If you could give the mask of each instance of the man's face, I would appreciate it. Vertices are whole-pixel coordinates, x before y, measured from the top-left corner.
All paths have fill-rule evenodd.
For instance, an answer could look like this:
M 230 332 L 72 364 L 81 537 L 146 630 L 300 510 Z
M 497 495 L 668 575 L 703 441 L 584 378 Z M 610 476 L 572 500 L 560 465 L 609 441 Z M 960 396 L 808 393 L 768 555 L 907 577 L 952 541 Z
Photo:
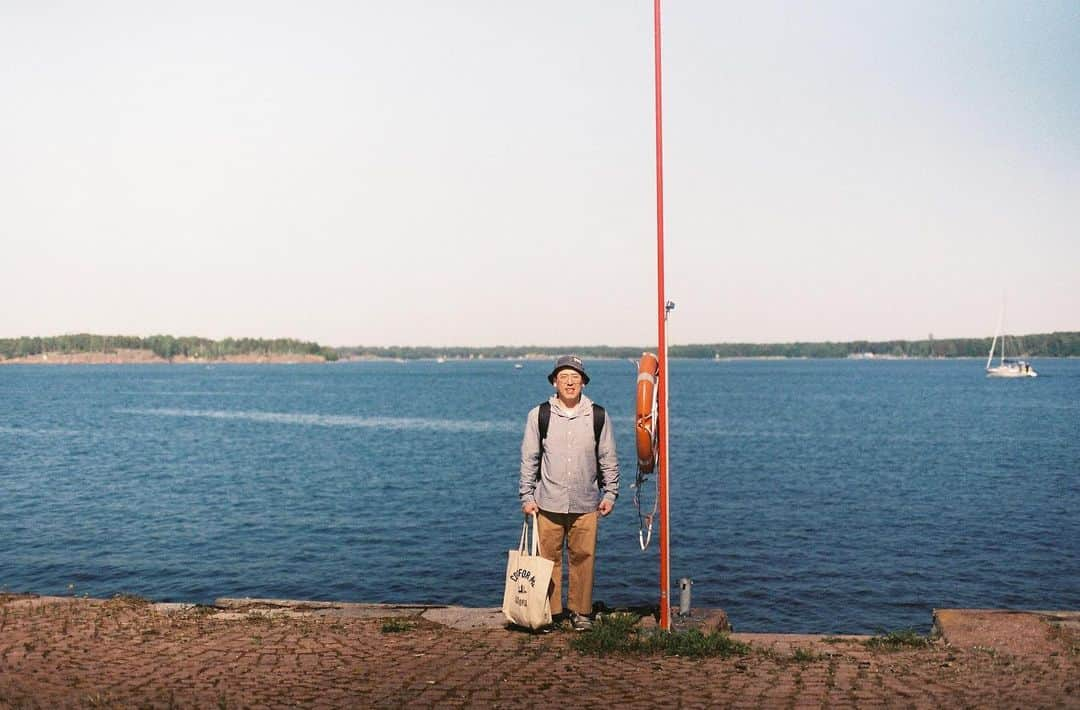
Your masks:
M 555 385 L 559 398 L 565 401 L 571 402 L 575 401 L 580 397 L 583 387 L 581 374 L 572 369 L 566 368 L 556 373 L 555 380 Z

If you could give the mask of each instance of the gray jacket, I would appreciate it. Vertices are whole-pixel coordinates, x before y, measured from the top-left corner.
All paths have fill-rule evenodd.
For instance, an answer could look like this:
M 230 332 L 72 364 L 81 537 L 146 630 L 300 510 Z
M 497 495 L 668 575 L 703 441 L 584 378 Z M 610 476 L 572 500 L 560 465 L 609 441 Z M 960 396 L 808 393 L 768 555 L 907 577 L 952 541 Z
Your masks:
M 522 504 L 533 501 L 544 511 L 562 513 L 583 513 L 595 511 L 600 500 L 599 480 L 604 498 L 614 503 L 618 495 L 619 483 L 619 470 L 610 416 L 606 416 L 598 446 L 600 475 L 598 480 L 596 440 L 594 436 L 592 401 L 584 395 L 573 411 L 566 411 L 555 395 L 550 398 L 551 414 L 542 456 L 539 438 L 539 405 L 528 413 L 521 448 L 519 495 Z

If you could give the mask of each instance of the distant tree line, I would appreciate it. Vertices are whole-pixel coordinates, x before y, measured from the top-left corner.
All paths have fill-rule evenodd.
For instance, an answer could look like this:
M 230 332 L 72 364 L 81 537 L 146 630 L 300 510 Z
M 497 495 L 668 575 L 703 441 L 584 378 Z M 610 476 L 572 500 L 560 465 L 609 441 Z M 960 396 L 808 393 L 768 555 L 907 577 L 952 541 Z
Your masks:
M 120 349 L 146 349 L 165 359 L 186 358 L 217 359 L 232 355 L 317 355 L 331 362 L 342 357 L 371 357 L 396 359 L 477 358 L 507 359 L 531 357 L 552 358 L 561 353 L 572 352 L 587 357 L 636 359 L 647 347 L 605 346 L 535 346 L 453 347 L 407 346 L 333 348 L 294 339 L 227 338 L 219 341 L 204 338 L 157 335 L 147 337 L 73 334 L 49 337 L 0 338 L 0 358 L 6 359 L 50 353 L 114 352 Z M 943 339 L 764 344 L 744 343 L 726 343 L 671 345 L 669 352 L 672 357 L 699 358 L 843 358 L 868 354 L 892 357 L 986 357 L 991 343 L 991 338 Z M 1009 355 L 1027 357 L 1080 357 L 1080 332 L 1058 332 L 1009 337 Z
M 504 346 L 482 347 L 457 346 L 447 347 L 421 346 L 354 346 L 337 348 L 338 354 L 344 358 L 378 358 L 411 360 L 444 358 L 453 359 L 472 359 L 476 358 L 497 359 L 509 359 L 533 357 L 553 358 L 560 354 L 570 352 L 579 354 L 583 356 L 619 358 L 640 356 L 642 349 L 636 347 L 614 346 Z
M 6 359 L 50 353 L 110 353 L 122 349 L 137 349 L 150 350 L 162 358 L 171 359 L 177 357 L 211 359 L 218 359 L 233 355 L 317 355 L 329 360 L 336 360 L 339 356 L 337 350 L 314 343 L 290 339 L 279 339 L 227 338 L 220 341 L 196 337 L 176 337 L 169 335 L 156 335 L 148 337 L 81 334 L 72 334 L 50 337 L 27 337 L 0 339 L 0 357 Z
M 987 357 L 991 344 L 991 338 L 955 338 L 948 339 L 830 342 L 800 342 L 775 344 L 727 343 L 672 345 L 669 349 L 670 356 L 690 358 L 842 358 L 872 354 L 876 356 L 924 358 Z M 367 357 L 397 359 L 433 359 L 443 357 L 451 359 L 488 358 L 500 359 L 532 357 L 554 357 L 559 353 L 573 352 L 585 357 L 622 358 L 636 358 L 650 347 L 584 346 L 523 346 L 463 347 L 399 346 L 374 347 L 357 346 L 336 349 L 341 357 Z M 1080 357 L 1080 332 L 1058 332 L 1008 337 L 1009 355 L 1027 357 Z
M 991 346 L 991 338 L 954 338 L 948 339 L 830 342 L 811 343 L 803 342 L 776 344 L 727 343 L 675 346 L 669 350 L 673 356 L 694 358 L 713 357 L 778 357 L 801 358 L 843 358 L 868 354 L 877 356 L 927 358 L 986 357 Z M 1058 333 L 1008 336 L 1008 355 L 1026 357 L 1061 357 L 1080 356 L 1080 332 L 1056 332 Z

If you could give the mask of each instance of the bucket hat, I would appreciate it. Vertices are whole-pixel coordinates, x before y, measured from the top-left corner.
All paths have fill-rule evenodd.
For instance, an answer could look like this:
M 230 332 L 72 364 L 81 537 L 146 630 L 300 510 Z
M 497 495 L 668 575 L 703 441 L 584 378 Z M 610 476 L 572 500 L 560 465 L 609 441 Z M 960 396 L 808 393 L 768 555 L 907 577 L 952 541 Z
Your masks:
M 583 362 L 580 358 L 574 355 L 562 355 L 556 361 L 554 367 L 548 377 L 549 383 L 554 384 L 555 379 L 557 372 L 563 369 L 572 369 L 578 372 L 582 377 L 582 384 L 587 385 L 590 379 L 585 370 Z

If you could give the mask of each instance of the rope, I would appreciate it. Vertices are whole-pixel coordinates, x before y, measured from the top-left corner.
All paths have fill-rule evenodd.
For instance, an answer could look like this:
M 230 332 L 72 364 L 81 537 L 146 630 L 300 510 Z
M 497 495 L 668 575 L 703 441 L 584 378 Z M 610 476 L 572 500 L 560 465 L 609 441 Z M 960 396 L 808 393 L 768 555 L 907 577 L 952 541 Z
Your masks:
M 643 552 L 647 549 L 651 539 L 653 525 L 658 511 L 659 497 L 659 476 L 654 476 L 654 493 L 652 509 L 649 513 L 643 515 L 640 497 L 641 490 L 646 481 L 648 475 L 639 464 L 638 470 L 633 488 L 634 492 L 633 498 L 639 521 L 639 546 Z M 650 423 L 650 434 L 652 441 L 653 460 L 652 471 L 657 471 L 658 455 L 657 441 L 658 403 L 658 388 L 654 390 Z M 638 426 L 643 426 L 639 421 Z

